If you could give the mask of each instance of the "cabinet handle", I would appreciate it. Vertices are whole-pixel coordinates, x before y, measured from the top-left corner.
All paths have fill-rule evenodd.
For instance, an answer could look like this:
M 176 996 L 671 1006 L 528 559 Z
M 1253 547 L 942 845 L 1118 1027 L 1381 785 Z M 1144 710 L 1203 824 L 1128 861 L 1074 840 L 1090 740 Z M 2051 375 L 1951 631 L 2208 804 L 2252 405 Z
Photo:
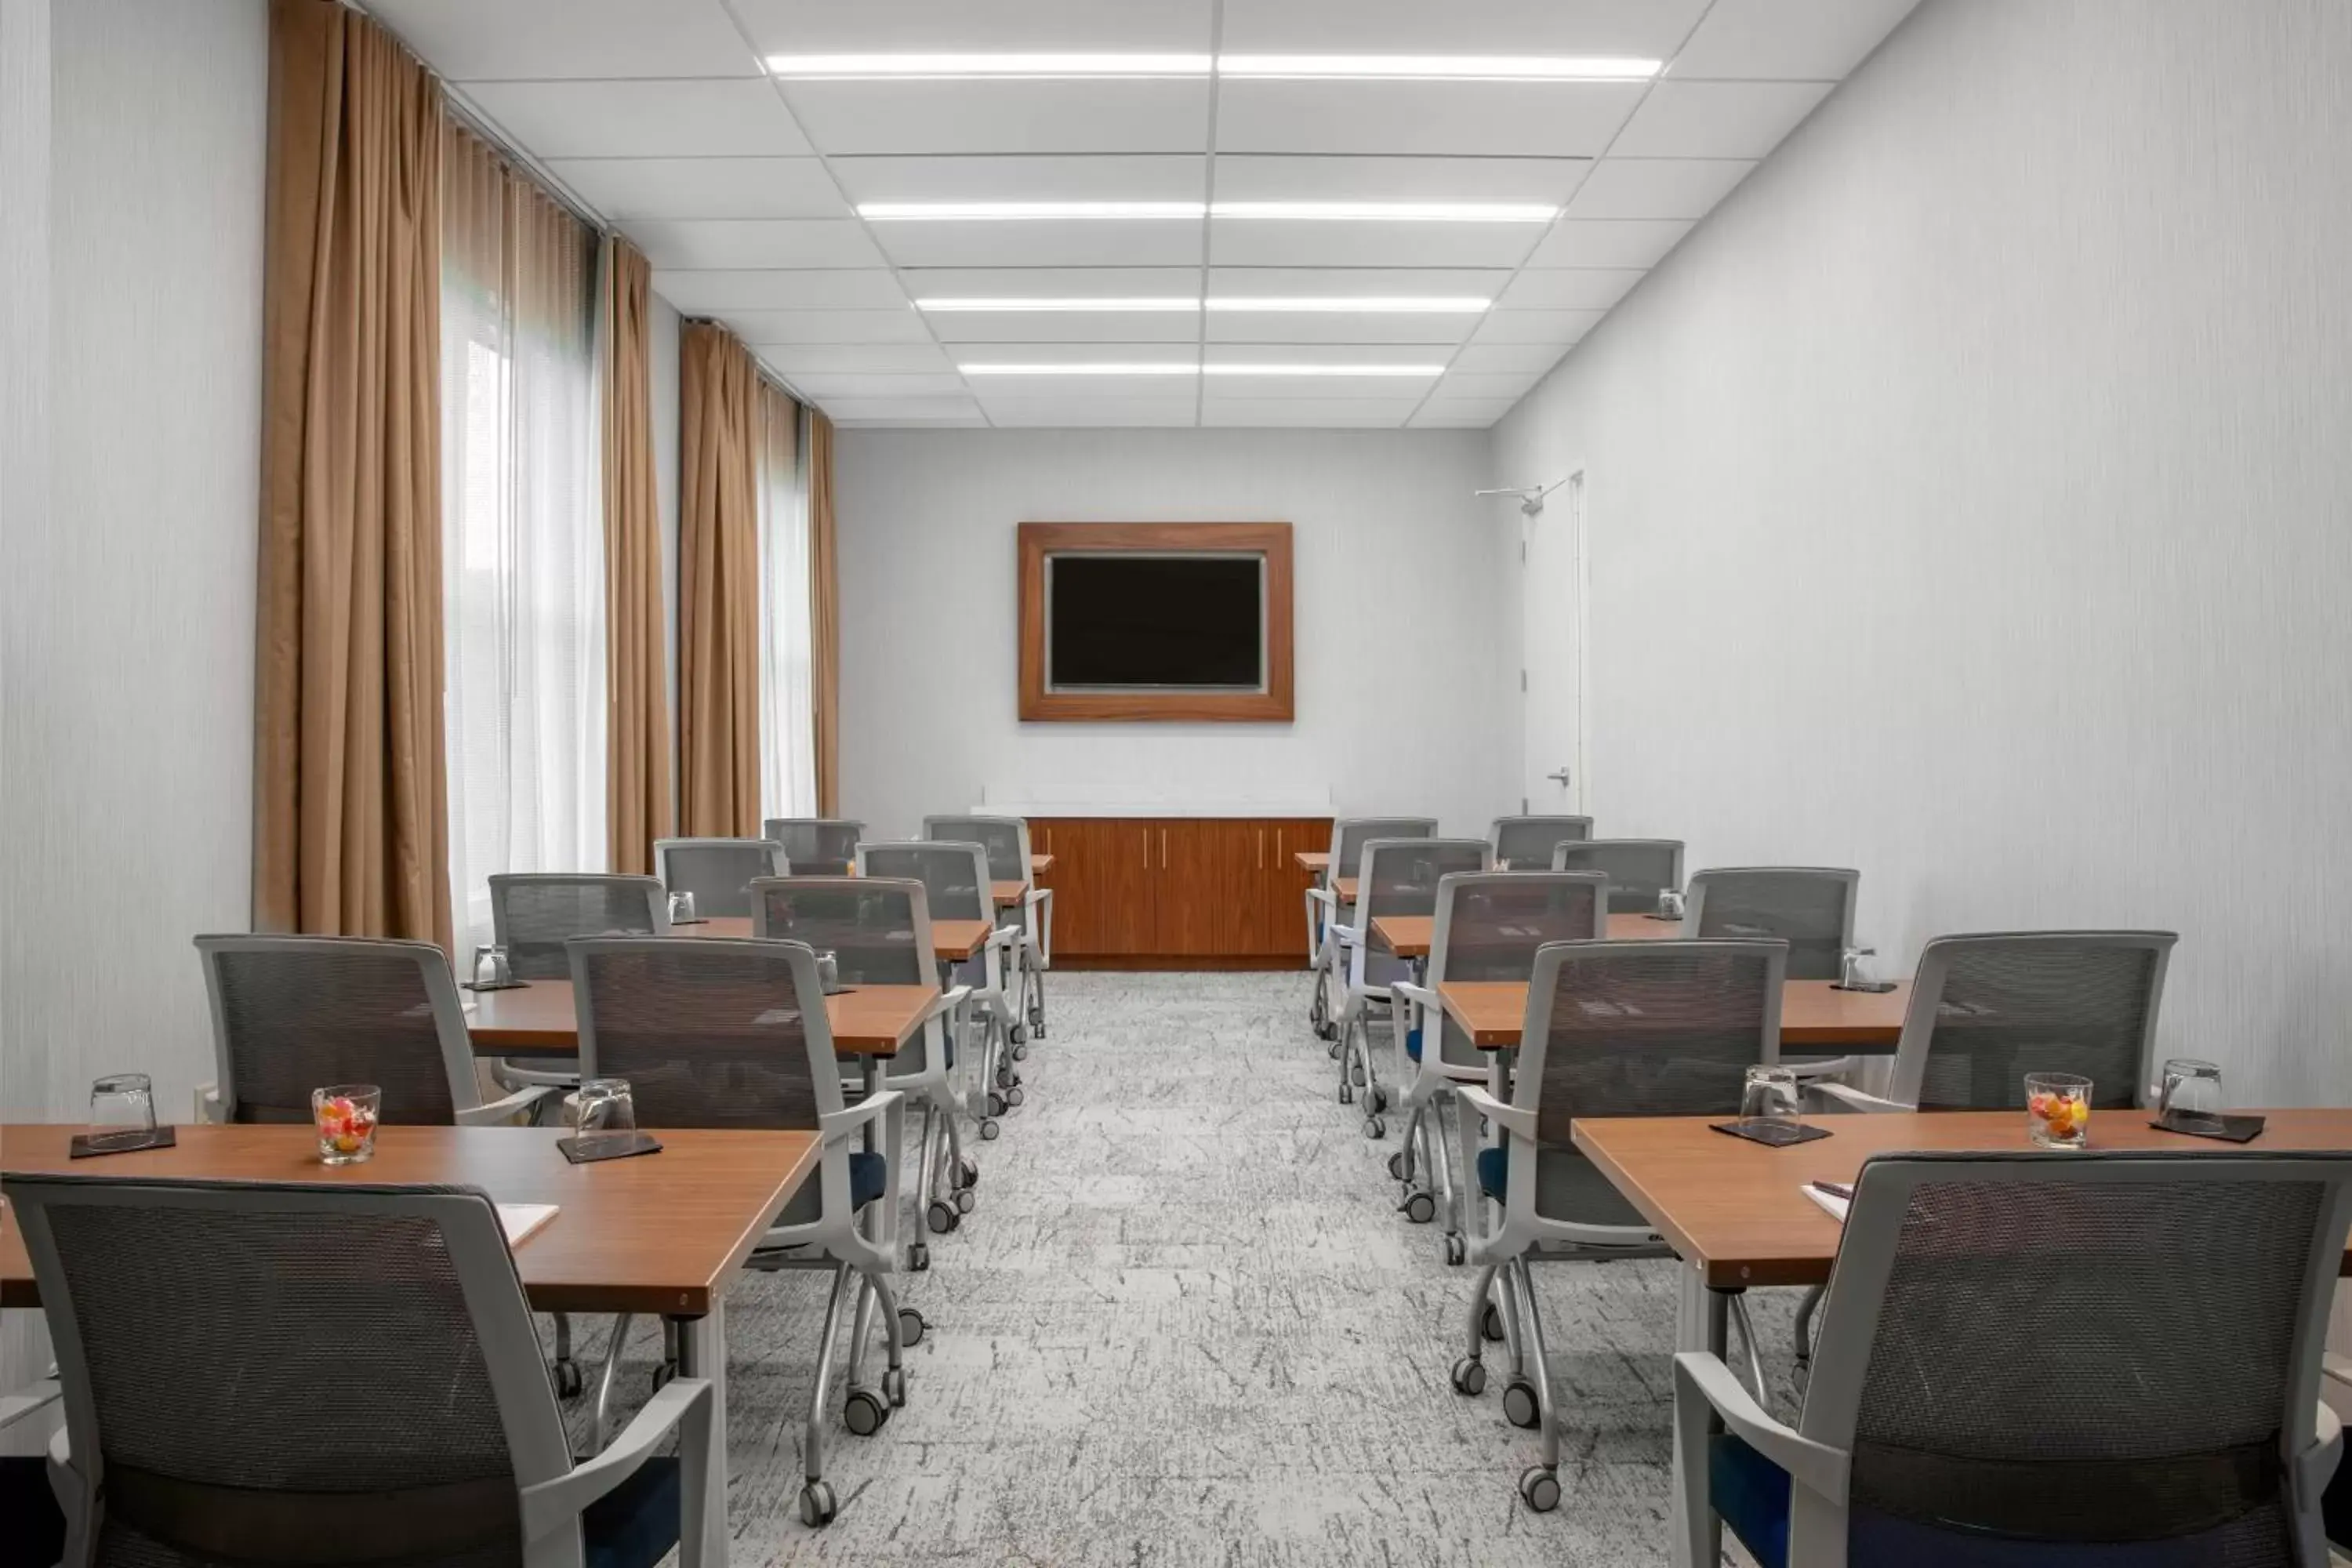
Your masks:
M 1256 830 L 1255 839 L 1257 869 L 1264 869 L 1264 837 L 1263 828 Z
M 1148 871 L 1150 868 L 1150 830 L 1147 826 L 1141 837 L 1143 851 L 1142 861 L 1142 868 Z
M 1160 863 L 1162 870 L 1167 868 L 1168 859 L 1168 837 L 1166 828 L 1162 828 L 1160 832 Z

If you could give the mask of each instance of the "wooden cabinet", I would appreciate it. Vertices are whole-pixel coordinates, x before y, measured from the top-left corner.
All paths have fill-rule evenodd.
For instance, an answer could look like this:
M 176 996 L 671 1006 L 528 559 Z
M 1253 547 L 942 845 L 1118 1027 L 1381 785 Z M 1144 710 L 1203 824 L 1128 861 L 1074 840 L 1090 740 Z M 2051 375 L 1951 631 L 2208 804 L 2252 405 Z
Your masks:
M 1056 963 L 1105 968 L 1277 967 L 1305 963 L 1301 894 L 1312 879 L 1292 863 L 1295 851 L 1328 845 L 1329 820 L 1303 818 L 1102 818 L 1031 819 L 1033 848 L 1055 858 L 1047 883 L 1055 889 L 1054 947 Z

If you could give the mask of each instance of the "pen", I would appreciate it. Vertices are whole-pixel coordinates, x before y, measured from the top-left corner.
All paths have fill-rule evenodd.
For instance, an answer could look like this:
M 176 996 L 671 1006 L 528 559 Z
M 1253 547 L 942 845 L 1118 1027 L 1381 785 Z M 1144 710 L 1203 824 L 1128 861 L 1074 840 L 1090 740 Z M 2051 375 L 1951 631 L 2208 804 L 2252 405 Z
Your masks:
M 1830 1195 L 1851 1202 L 1853 1194 L 1852 1187 L 1843 1184 L 1823 1181 L 1816 1181 L 1811 1184 L 1814 1188 Z

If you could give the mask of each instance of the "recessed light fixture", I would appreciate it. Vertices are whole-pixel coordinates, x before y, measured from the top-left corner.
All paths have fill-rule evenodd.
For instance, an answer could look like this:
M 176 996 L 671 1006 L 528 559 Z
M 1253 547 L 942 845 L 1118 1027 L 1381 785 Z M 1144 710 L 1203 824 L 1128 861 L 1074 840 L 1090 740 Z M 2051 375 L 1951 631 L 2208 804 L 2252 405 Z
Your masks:
M 1218 202 L 1210 206 L 1211 215 L 1218 218 L 1272 220 L 1463 222 L 1491 223 L 1549 223 L 1559 211 L 1555 205 L 1523 203 L 1357 202 L 1277 201 L 1274 202 Z
M 1185 202 L 1045 201 L 953 202 L 866 202 L 856 207 L 858 216 L 872 221 L 1196 220 L 1205 216 L 1234 220 L 1445 222 L 1549 224 L 1559 210 L 1550 204 L 1407 202 Z
M 915 300 L 917 309 L 929 312 L 1086 312 L 1116 313 L 1198 313 L 1202 301 L 1194 298 L 938 298 Z
M 1492 301 L 1479 297 L 1344 297 L 1247 298 L 931 298 L 914 300 L 917 309 L 933 313 L 992 312 L 1191 313 L 1202 310 L 1249 313 L 1467 314 L 1486 311 Z
M 1263 79 L 1517 80 L 1554 81 L 1639 80 L 1654 77 L 1664 66 L 1661 60 L 1632 58 L 1586 57 L 1303 55 L 1226 55 L 1216 58 L 1215 71 L 1222 76 Z
M 1178 362 L 1143 363 L 971 363 L 957 366 L 963 374 L 976 376 L 1186 376 L 1192 375 L 1283 377 L 1434 377 L 1444 373 L 1443 364 L 1323 364 L 1236 363 L 1200 364 Z
M 1293 377 L 1318 376 L 1430 377 L 1442 374 L 1445 367 L 1441 363 L 1361 364 L 1226 363 L 1203 365 L 1203 374 L 1213 375 Z
M 1202 77 L 1210 73 L 1213 60 L 1208 55 L 1121 53 L 855 53 L 769 56 L 765 63 L 771 74 L 790 79 L 809 79 Z

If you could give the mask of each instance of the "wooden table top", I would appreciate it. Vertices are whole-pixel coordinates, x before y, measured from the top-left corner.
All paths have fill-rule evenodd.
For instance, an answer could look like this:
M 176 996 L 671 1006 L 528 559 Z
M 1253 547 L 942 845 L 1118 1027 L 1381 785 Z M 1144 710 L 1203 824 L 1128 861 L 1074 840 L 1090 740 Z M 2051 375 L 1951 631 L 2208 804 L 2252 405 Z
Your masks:
M 1329 862 L 1328 851 L 1311 851 L 1302 850 L 1294 852 L 1293 858 L 1297 867 L 1301 869 L 1320 874 L 1328 868 Z
M 1032 876 L 1042 875 L 1050 871 L 1055 864 L 1055 857 L 1049 853 L 1045 854 L 1032 854 L 1029 864 Z
M 1841 992 L 1827 981 L 1799 980 L 1785 983 L 1781 1026 L 1782 1047 L 1832 1047 L 1861 1054 L 1890 1054 L 1899 1037 L 1910 988 L 1906 981 L 1888 993 Z M 1527 982 L 1444 982 L 1437 987 L 1441 1005 L 1481 1049 L 1496 1049 L 1517 1046 L 1527 1004 Z
M 11 1173 L 45 1172 L 350 1184 L 462 1184 L 482 1187 L 495 1201 L 554 1204 L 560 1211 L 513 1252 L 527 1295 L 536 1310 L 702 1316 L 772 1221 L 817 1168 L 820 1138 L 814 1132 L 656 1129 L 664 1149 L 656 1154 L 583 1165 L 571 1164 L 553 1146 L 561 1129 L 381 1126 L 374 1159 L 358 1165 L 329 1168 L 317 1162 L 315 1135 L 309 1125 L 180 1125 L 175 1148 L 70 1161 L 67 1146 L 77 1126 L 18 1123 L 0 1128 L 0 1168 Z M 39 1304 L 20 1226 L 0 1217 L 0 1307 L 30 1308 Z
M 1401 958 L 1416 959 L 1427 957 L 1433 940 L 1434 916 L 1380 916 L 1370 923 L 1373 943 Z M 1673 939 L 1679 935 L 1681 922 L 1658 920 L 1643 912 L 1613 913 L 1607 917 L 1607 938 L 1617 941 Z
M 1832 1130 L 1831 1137 L 1776 1150 L 1708 1130 L 1713 1118 L 1588 1119 L 1574 1123 L 1572 1140 L 1685 1260 L 1704 1266 L 1708 1284 L 1720 1289 L 1812 1284 L 1827 1280 L 1843 1226 L 1801 1191 L 1814 1179 L 1852 1184 L 1865 1159 L 1874 1153 L 1916 1150 L 2012 1150 L 2029 1147 L 2022 1110 L 2000 1111 L 1864 1114 L 1813 1118 Z M 2265 1110 L 2269 1127 L 2246 1149 L 2256 1152 L 2352 1149 L 2352 1110 Z M 2148 1148 L 2224 1159 L 2242 1146 L 2154 1131 L 2141 1110 L 2105 1110 L 2095 1113 L 2089 1130 L 2093 1148 Z
M 932 935 L 935 960 L 943 963 L 961 963 L 979 954 L 993 928 L 990 921 L 980 920 L 933 920 Z M 751 917 L 710 917 L 696 924 L 671 927 L 671 934 L 682 938 L 704 938 L 749 939 L 753 935 Z M 1019 883 L 1002 883 L 994 886 L 1019 888 Z
M 472 1007 L 467 1016 L 473 1047 L 478 1056 L 575 1055 L 579 1047 L 572 984 L 568 980 L 537 980 L 519 988 L 485 993 L 461 992 L 461 999 Z M 940 994 L 929 984 L 858 985 L 825 999 L 837 1054 L 892 1057 L 922 1025 Z

